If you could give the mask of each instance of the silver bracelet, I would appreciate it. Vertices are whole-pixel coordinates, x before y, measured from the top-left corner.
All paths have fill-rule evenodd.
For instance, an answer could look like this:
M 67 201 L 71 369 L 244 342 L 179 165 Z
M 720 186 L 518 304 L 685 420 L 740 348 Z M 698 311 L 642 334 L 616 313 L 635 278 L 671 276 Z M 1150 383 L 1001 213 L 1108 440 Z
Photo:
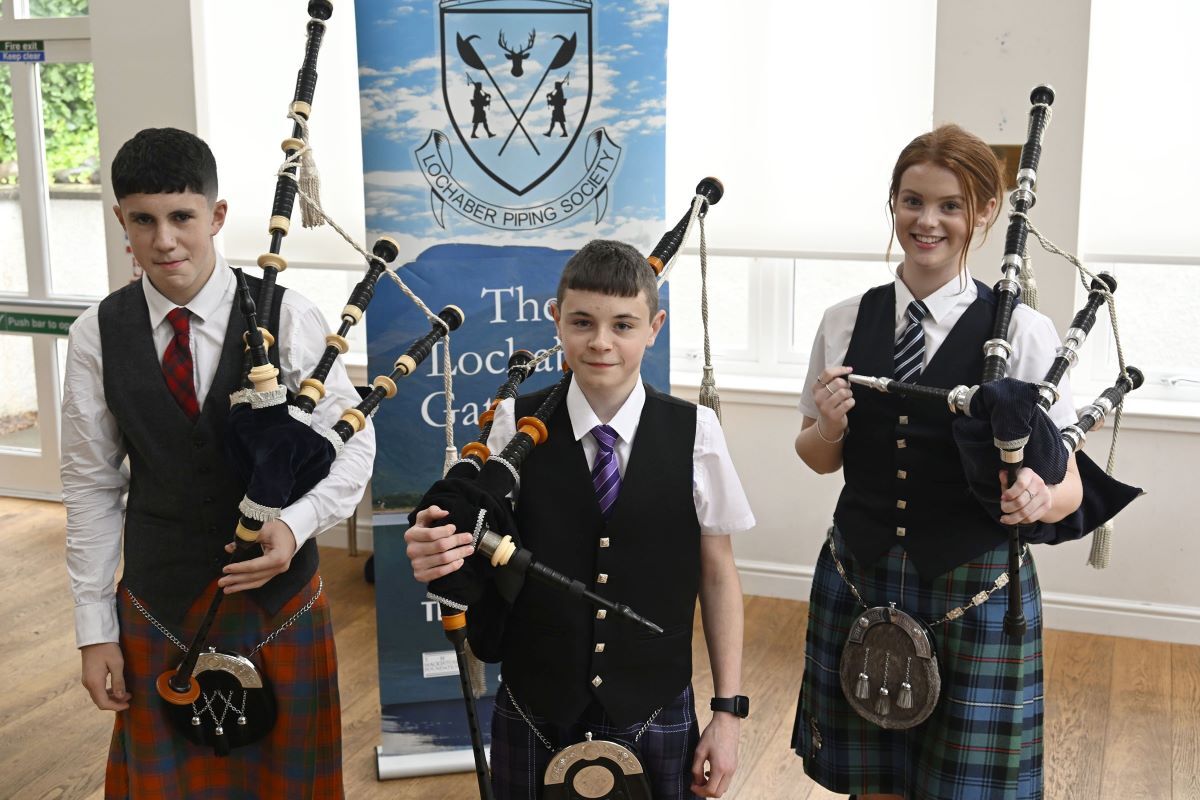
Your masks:
M 823 441 L 829 444 L 835 444 L 839 443 L 844 439 L 846 431 L 848 430 L 848 426 L 842 430 L 841 434 L 837 439 L 831 440 L 826 438 L 820 428 L 820 420 L 818 416 L 815 422 L 815 426 L 817 430 L 819 438 Z

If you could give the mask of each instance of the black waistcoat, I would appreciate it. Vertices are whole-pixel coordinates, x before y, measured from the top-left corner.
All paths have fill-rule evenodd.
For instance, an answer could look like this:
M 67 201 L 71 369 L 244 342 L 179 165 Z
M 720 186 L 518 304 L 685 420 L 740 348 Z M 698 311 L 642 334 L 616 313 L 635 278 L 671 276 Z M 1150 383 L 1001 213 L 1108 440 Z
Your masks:
M 124 530 L 124 583 L 163 622 L 177 624 L 209 583 L 219 577 L 228 557 L 222 547 L 232 540 L 239 515 L 237 507 L 247 489 L 226 462 L 224 435 L 229 408 L 228 395 L 242 385 L 245 321 L 234 304 L 214 379 L 197 420 L 192 424 L 170 393 L 154 348 L 144 289 L 133 283 L 109 295 L 100 305 L 98 314 L 103 362 L 103 380 L 107 406 L 115 417 L 129 455 L 131 472 Z M 250 594 L 270 613 L 275 613 L 304 586 L 316 571 L 318 554 L 311 538 L 295 555 L 289 570 Z M 283 287 L 276 291 L 271 318 L 278 321 Z M 258 280 L 248 277 L 253 295 L 258 293 Z
M 517 699 L 535 713 L 564 725 L 575 721 L 594 698 L 618 724 L 632 724 L 678 696 L 691 679 L 691 635 L 700 574 L 700 530 L 693 497 L 693 454 L 696 426 L 696 407 L 646 387 L 647 396 L 619 494 L 606 525 L 601 515 L 581 442 L 575 440 L 565 400 L 550 419 L 548 440 L 533 451 L 522 467 L 517 519 L 521 540 L 542 563 L 586 583 L 593 592 L 627 605 L 665 629 L 660 636 L 609 615 L 599 619 L 596 609 L 528 578 L 512 610 L 505 633 L 502 672 Z M 544 391 L 517 400 L 517 417 L 532 413 L 546 395 Z
M 848 415 L 849 427 L 843 447 L 844 486 L 834 518 L 855 558 L 861 565 L 871 565 L 897 543 L 903 547 L 923 579 L 934 578 L 1007 540 L 1005 529 L 989 517 L 975 498 L 970 494 L 951 432 L 952 416 L 944 404 L 912 401 L 854 385 L 855 406 Z M 982 375 L 982 345 L 991 335 L 994 313 L 993 293 L 977 281 L 979 297 L 963 314 L 916 382 L 949 389 L 958 384 L 975 385 Z M 858 374 L 891 377 L 894 368 L 895 286 L 890 284 L 869 290 L 862 299 L 845 362 Z

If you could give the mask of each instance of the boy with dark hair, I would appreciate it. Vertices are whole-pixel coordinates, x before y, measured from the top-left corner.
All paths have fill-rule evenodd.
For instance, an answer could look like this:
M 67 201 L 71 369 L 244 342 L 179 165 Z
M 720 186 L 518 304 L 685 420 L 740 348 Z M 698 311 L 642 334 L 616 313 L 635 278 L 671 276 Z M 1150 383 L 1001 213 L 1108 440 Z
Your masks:
M 633 247 L 617 242 L 593 240 L 566 263 L 552 314 L 573 379 L 563 402 L 547 423 L 551 436 L 524 461 L 520 473 L 515 512 L 521 541 L 545 564 L 589 583 L 590 589 L 625 603 L 665 628 L 662 636 L 649 636 L 587 605 L 568 602 L 541 585 L 527 581 L 510 612 L 502 641 L 504 683 L 498 692 L 492 731 L 493 784 L 498 800 L 532 800 L 540 796 L 542 777 L 554 750 L 582 741 L 587 733 L 631 745 L 640 755 L 656 800 L 722 796 L 736 769 L 740 722 L 749 704 L 740 694 L 743 601 L 729 535 L 753 528 L 754 521 L 714 412 L 660 393 L 640 381 L 640 362 L 665 322 L 653 271 Z M 458 569 L 471 554 L 471 535 L 437 523 L 447 512 L 433 505 L 420 513 L 406 535 L 415 577 L 425 583 Z M 691 691 L 691 636 L 697 595 L 700 601 L 716 696 L 712 720 L 700 736 Z M 546 390 L 503 403 L 496 412 L 489 447 L 497 453 L 515 432 L 515 420 L 532 412 L 546 395 Z
M 217 199 L 216 165 L 207 144 L 191 134 L 170 128 L 143 130 L 123 146 L 112 163 L 115 210 L 145 276 L 85 311 L 71 327 L 64 384 L 61 475 L 67 513 L 67 551 L 84 685 L 98 708 L 117 712 L 108 765 L 106 797 L 148 798 L 201 796 L 341 798 L 340 720 L 333 636 L 313 536 L 351 513 L 363 492 L 375 449 L 371 425 L 347 444 L 326 478 L 261 529 L 262 556 L 224 567 L 245 488 L 224 458 L 224 434 L 229 394 L 241 386 L 245 322 L 234 302 L 235 276 L 212 244 L 226 217 L 227 203 Z M 274 688 L 279 714 L 270 735 L 223 758 L 187 740 L 167 723 L 154 680 L 181 660 L 180 643 L 189 641 L 215 592 L 226 592 L 211 639 L 212 646 L 250 656 Z M 325 320 L 313 304 L 296 293 L 279 289 L 274 304 L 280 381 L 295 389 L 324 351 Z M 326 383 L 333 397 L 317 408 L 313 425 L 328 426 L 358 396 L 339 363 Z M 226 725 L 238 725 L 236 711 L 200 708 L 197 715 L 214 711 Z M 123 556 L 125 572 L 114 593 L 115 574 Z

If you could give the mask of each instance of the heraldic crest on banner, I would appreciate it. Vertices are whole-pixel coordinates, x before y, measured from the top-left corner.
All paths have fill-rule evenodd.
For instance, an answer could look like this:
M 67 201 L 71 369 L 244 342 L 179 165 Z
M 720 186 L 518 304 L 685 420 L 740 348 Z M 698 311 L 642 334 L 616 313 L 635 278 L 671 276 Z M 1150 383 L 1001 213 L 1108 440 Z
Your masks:
M 620 161 L 621 149 L 602 127 L 584 133 L 593 97 L 593 5 L 591 0 L 440 0 L 441 89 L 451 133 L 434 129 L 415 153 L 416 163 L 430 186 L 431 210 L 443 229 L 446 205 L 473 222 L 501 230 L 531 230 L 559 224 L 592 206 L 598 224 L 608 206 L 608 186 Z M 467 153 L 476 169 L 455 169 L 455 149 Z

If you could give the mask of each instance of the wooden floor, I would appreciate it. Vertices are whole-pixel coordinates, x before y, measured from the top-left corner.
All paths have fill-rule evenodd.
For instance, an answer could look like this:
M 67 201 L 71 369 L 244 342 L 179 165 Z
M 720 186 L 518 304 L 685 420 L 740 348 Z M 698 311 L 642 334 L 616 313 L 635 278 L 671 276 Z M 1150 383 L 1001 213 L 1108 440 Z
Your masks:
M 1046 797 L 1115 800 L 1200 799 L 1200 648 L 1073 633 L 1051 632 L 1046 635 L 1047 700 Z M 112 716 L 95 709 L 80 685 L 69 592 L 63 563 L 64 515 L 60 504 L 0 498 L 0 585 L 4 589 L 0 603 L 0 677 L 0 798 L 102 798 L 104 764 Z M 753 715 L 743 726 L 740 767 L 730 797 L 800 800 L 837 797 L 813 785 L 788 747 L 800 673 L 806 604 L 750 596 L 746 600 L 745 692 L 753 698 Z M 346 795 L 353 800 L 459 800 L 476 796 L 473 774 L 376 782 L 373 749 L 380 737 L 373 590 L 361 578 L 363 558 L 349 558 L 342 549 L 322 551 L 322 570 L 333 608 L 342 695 Z M 698 629 L 695 679 L 698 707 L 707 707 L 709 675 Z

